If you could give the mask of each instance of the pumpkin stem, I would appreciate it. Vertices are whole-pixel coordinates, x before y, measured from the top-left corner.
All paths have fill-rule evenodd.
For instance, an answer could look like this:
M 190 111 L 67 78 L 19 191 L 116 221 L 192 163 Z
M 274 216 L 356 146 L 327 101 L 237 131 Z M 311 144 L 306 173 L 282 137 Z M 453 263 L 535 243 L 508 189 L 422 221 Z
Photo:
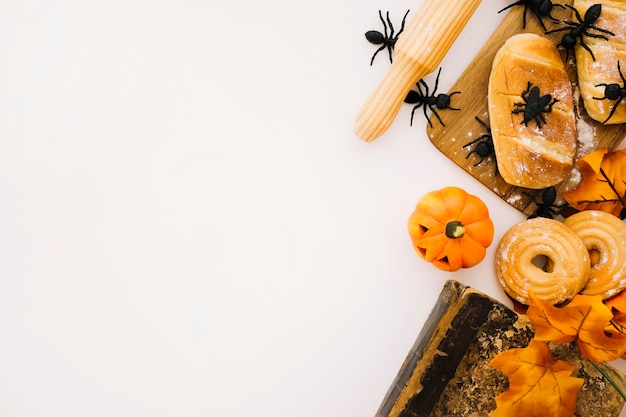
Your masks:
M 463 237 L 465 233 L 465 227 L 460 221 L 454 220 L 447 223 L 446 226 L 445 235 L 449 238 L 454 239 Z

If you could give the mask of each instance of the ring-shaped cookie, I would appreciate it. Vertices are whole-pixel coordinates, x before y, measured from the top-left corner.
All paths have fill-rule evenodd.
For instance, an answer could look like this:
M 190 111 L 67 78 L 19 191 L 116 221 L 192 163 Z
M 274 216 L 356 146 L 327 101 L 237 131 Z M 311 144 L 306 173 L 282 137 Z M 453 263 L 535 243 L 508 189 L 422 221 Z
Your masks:
M 531 291 L 537 298 L 556 304 L 569 300 L 582 290 L 587 281 L 590 268 L 589 254 L 581 238 L 570 228 L 556 220 L 538 217 L 524 221 L 513 226 L 502 237 L 496 249 L 495 264 L 496 275 L 508 296 L 521 303 L 528 304 Z M 537 264 L 537 260 L 544 256 L 548 261 L 544 269 Z
M 604 299 L 610 298 L 626 288 L 626 224 L 610 213 L 596 210 L 590 210 L 577 213 L 566 218 L 563 222 L 580 236 L 590 255 L 591 266 L 588 281 L 581 292 L 586 295 L 600 295 Z

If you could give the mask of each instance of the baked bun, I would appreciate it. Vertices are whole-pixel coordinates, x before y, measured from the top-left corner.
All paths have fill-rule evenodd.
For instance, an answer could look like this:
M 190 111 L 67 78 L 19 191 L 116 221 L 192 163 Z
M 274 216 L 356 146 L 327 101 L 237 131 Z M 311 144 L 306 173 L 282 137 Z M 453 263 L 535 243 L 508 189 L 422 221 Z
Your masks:
M 496 276 L 506 293 L 515 300 L 523 304 L 529 304 L 531 294 L 540 299 L 556 304 L 569 300 L 582 290 L 588 279 L 590 268 L 589 254 L 580 236 L 570 228 L 557 220 L 539 217 L 519 222 L 504 233 L 496 249 L 495 262 Z M 543 257 L 547 262 L 545 266 L 538 265 Z
M 555 44 L 546 38 L 532 33 L 522 33 L 509 38 L 495 55 L 488 87 L 488 100 L 490 124 L 499 172 L 506 183 L 517 186 L 535 189 L 541 189 L 555 185 L 565 179 L 571 171 L 576 150 L 576 124 L 571 83 Z M 530 112 L 529 117 L 523 112 L 526 106 L 521 104 L 532 99 L 533 87 L 538 87 L 540 97 L 551 95 L 541 107 L 545 112 Z
M 617 84 L 622 87 L 625 85 L 618 68 L 619 61 L 622 74 L 626 77 L 626 32 L 624 28 L 624 22 L 626 18 L 626 1 L 606 1 L 601 3 L 601 13 L 593 25 L 600 28 L 610 31 L 613 35 L 603 33 L 594 29 L 589 29 L 590 33 L 606 36 L 607 39 L 584 36 L 584 42 L 592 52 L 593 56 L 578 41 L 575 47 L 576 64 L 580 94 L 587 112 L 591 118 L 605 124 L 618 124 L 626 122 L 626 100 L 622 100 L 616 108 L 617 99 L 612 100 L 605 98 L 605 84 Z M 597 0 L 592 1 L 584 0 L 575 0 L 573 5 L 578 11 L 582 18 L 591 5 L 598 4 Z M 610 115 L 614 108 L 614 113 Z
M 588 281 L 581 292 L 586 295 L 598 295 L 605 299 L 612 297 L 626 288 L 626 224 L 615 216 L 607 212 L 594 210 L 589 210 L 576 213 L 564 219 L 563 224 L 569 227 L 580 236 L 590 255 L 591 268 Z

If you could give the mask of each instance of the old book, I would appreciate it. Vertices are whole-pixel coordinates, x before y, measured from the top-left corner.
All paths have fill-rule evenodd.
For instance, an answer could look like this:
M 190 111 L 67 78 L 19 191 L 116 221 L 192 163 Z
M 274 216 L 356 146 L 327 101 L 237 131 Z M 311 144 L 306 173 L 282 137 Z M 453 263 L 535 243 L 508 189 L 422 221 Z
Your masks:
M 487 365 L 497 354 L 508 349 L 527 346 L 534 334 L 533 326 L 524 315 L 519 315 L 501 303 L 473 289 L 455 281 L 447 281 L 431 313 L 383 400 L 375 417 L 486 417 L 496 409 L 495 397 L 508 388 L 508 379 L 499 371 Z M 618 417 L 625 403 L 617 391 L 597 369 L 572 346 L 560 344 L 552 346 L 553 358 L 565 360 L 576 367 L 572 376 L 584 378 L 585 382 L 578 394 L 576 417 Z M 613 367 L 604 364 L 601 369 L 619 386 L 626 386 L 626 377 Z

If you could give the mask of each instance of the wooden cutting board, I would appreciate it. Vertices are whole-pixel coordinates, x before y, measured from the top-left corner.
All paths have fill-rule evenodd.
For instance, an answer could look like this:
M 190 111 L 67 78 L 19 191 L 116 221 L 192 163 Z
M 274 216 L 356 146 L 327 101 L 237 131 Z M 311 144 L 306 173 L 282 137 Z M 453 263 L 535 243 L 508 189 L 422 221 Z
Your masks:
M 474 165 L 481 159 L 477 154 L 467 155 L 471 148 L 462 146 L 489 132 L 476 120 L 476 116 L 489 125 L 487 94 L 489 77 L 494 56 L 506 40 L 517 33 L 530 32 L 545 36 L 558 44 L 564 32 L 559 32 L 546 35 L 537 18 L 528 10 L 526 18 L 526 29 L 523 28 L 524 6 L 513 6 L 495 32 L 478 53 L 447 94 L 457 91 L 462 93 L 452 96 L 451 107 L 461 108 L 461 111 L 443 110 L 438 111 L 446 126 L 441 125 L 433 114 L 430 118 L 431 126 L 427 125 L 427 133 L 430 140 L 440 151 L 511 205 L 527 215 L 533 214 L 537 206 L 533 200 L 541 201 L 542 190 L 533 190 L 509 185 L 497 174 L 494 156 L 486 158 L 480 164 Z M 579 133 L 579 155 L 604 147 L 612 149 L 619 145 L 626 134 L 626 124 L 605 126 L 593 120 L 586 114 L 581 98 L 576 105 L 579 121 Z M 559 48 L 574 89 L 576 98 L 578 89 L 574 55 L 571 50 L 568 57 L 564 48 Z M 562 192 L 576 187 L 580 179 L 575 168 L 567 179 L 556 186 L 558 198 L 557 202 L 562 201 Z M 560 20 L 572 20 L 571 11 L 555 7 L 552 15 Z M 595 140 L 582 139 L 582 135 L 595 131 Z M 544 19 L 547 29 L 556 28 L 548 19 Z M 560 2 L 572 4 L 573 0 Z

